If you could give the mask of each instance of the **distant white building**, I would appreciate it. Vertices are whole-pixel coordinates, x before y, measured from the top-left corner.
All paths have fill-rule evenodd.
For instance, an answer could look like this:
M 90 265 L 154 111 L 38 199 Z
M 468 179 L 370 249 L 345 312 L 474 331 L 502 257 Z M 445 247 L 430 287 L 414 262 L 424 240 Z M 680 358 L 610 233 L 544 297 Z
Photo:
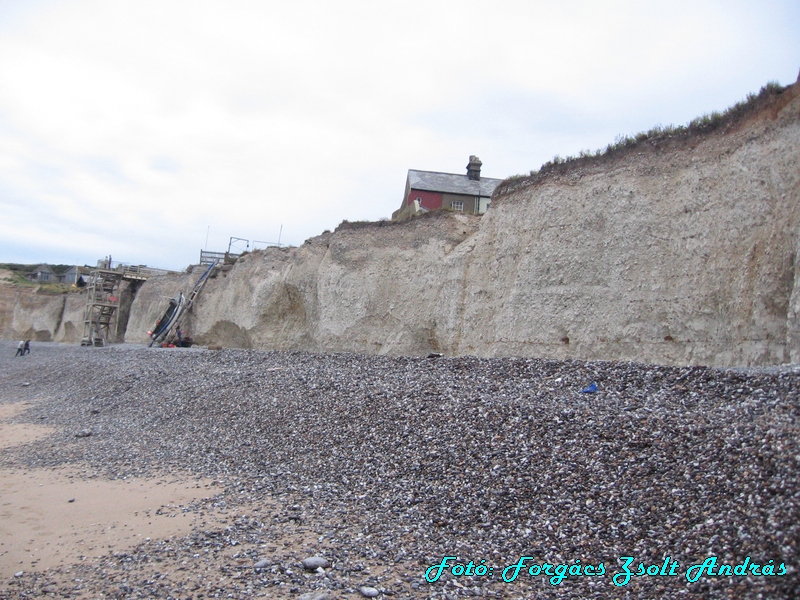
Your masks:
M 50 265 L 42 264 L 37 266 L 34 270 L 27 274 L 26 277 L 29 281 L 47 284 L 55 284 L 60 283 L 68 285 L 81 285 L 87 281 L 89 273 L 91 269 L 87 267 L 72 266 L 62 273 L 56 273 Z
M 29 281 L 33 281 L 43 283 L 58 283 L 59 281 L 58 275 L 54 272 L 50 266 L 46 264 L 42 264 L 37 266 L 34 270 L 27 274 L 26 277 Z

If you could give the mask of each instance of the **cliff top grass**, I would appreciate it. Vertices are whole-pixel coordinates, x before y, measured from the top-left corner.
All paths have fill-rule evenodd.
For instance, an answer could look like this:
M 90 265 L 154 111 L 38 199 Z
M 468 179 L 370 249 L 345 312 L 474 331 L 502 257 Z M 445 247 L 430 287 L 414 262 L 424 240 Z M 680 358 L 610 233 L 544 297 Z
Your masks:
M 28 280 L 26 276 L 42 263 L 30 264 L 8 263 L 0 263 L 0 272 L 4 273 L 0 277 L 3 283 L 19 287 L 36 287 L 38 293 L 49 294 L 57 294 L 66 293 L 72 286 L 60 283 L 49 283 L 45 284 L 41 282 Z M 55 274 L 61 274 L 68 270 L 71 265 L 58 265 L 48 264 Z
M 31 272 L 40 265 L 45 264 L 51 268 L 54 273 L 58 274 L 62 274 L 68 270 L 72 265 L 62 264 L 37 263 L 33 264 L 6 263 L 0 263 L 0 269 L 8 270 L 23 276 Z
M 657 125 L 649 130 L 632 136 L 617 136 L 614 142 L 607 145 L 604 149 L 581 151 L 578 156 L 568 156 L 563 158 L 557 155 L 537 170 L 533 170 L 528 174 L 519 174 L 506 178 L 496 189 L 493 196 L 500 196 L 534 184 L 550 175 L 566 173 L 579 166 L 599 163 L 612 157 L 617 157 L 645 144 L 655 145 L 666 142 L 702 136 L 739 123 L 770 104 L 792 86 L 782 86 L 776 82 L 768 82 L 757 94 L 749 93 L 746 98 L 722 112 L 715 111 L 696 118 L 684 126 L 667 125 Z

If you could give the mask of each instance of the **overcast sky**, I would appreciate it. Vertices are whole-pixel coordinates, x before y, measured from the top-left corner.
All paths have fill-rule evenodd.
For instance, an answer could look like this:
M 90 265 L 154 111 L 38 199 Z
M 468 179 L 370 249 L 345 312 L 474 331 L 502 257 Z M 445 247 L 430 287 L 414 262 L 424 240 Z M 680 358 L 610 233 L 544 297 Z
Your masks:
M 705 113 L 726 108 L 770 81 L 793 84 L 800 69 L 800 1 L 590 1 L 430 0 L 244 1 L 0 0 L 0 262 L 92 264 L 109 253 L 116 261 L 179 269 L 198 261 L 200 248 L 226 251 L 231 236 L 262 242 L 280 242 L 296 245 L 346 220 L 378 220 L 399 208 L 408 168 L 463 173 L 471 153 L 481 157 L 484 176 L 501 178 L 535 169 L 551 158 L 604 147 L 618 135 L 633 134 L 659 124 L 681 125 Z

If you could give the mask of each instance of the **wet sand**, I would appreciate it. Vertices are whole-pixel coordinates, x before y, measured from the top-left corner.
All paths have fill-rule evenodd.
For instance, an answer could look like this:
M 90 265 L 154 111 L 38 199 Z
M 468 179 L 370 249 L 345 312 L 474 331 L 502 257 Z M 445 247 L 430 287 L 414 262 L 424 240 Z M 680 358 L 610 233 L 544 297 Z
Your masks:
M 21 571 L 44 570 L 131 548 L 149 538 L 159 539 L 188 534 L 198 517 L 196 513 L 183 512 L 180 506 L 195 500 L 215 495 L 221 491 L 207 480 L 197 480 L 188 476 L 182 479 L 173 477 L 148 479 L 104 480 L 73 466 L 59 469 L 0 469 L 0 579 L 5 579 Z M 51 434 L 51 428 L 30 424 L 16 424 L 7 422 L 28 407 L 25 403 L 0 405 L 0 451 L 35 441 Z

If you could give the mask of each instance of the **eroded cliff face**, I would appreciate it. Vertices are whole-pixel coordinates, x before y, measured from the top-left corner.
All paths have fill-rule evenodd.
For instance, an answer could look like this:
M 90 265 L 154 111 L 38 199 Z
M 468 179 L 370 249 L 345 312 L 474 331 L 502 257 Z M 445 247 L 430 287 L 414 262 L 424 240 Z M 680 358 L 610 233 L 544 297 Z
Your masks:
M 220 272 L 206 284 L 183 328 L 198 342 L 249 348 L 405 354 L 418 354 L 443 350 L 451 345 L 449 328 L 441 322 L 444 290 L 451 285 L 463 288 L 458 253 L 464 242 L 476 233 L 481 218 L 477 217 L 443 213 L 405 223 L 345 228 L 310 239 L 300 248 L 263 250 L 241 257 L 231 270 Z M 165 308 L 168 300 L 180 290 L 187 294 L 202 271 L 198 268 L 190 275 L 153 278 L 140 289 L 132 308 L 125 341 L 146 341 L 146 333 Z
M 544 180 L 496 200 L 474 240 L 475 250 L 470 256 L 462 337 L 455 349 L 460 353 L 620 359 L 676 364 L 763 365 L 798 360 L 796 263 L 800 209 L 800 123 L 797 99 L 772 120 L 769 114 L 759 114 L 736 130 L 679 143 L 642 147 L 613 164 L 590 166 Z
M 477 245 L 484 250 L 474 261 L 470 289 L 486 294 L 490 318 L 466 312 L 463 353 L 475 346 L 490 354 L 524 354 L 631 359 L 675 364 L 762 365 L 798 360 L 796 267 L 800 189 L 800 104 L 795 89 L 783 93 L 795 99 L 778 110 L 767 108 L 733 130 L 679 142 L 676 146 L 645 146 L 612 165 L 591 167 L 548 179 L 499 200 L 482 225 Z M 493 260 L 518 265 L 487 277 L 486 270 Z M 512 239 L 526 239 L 523 245 L 508 244 Z
M 35 341 L 80 342 L 82 334 L 85 302 L 85 294 L 42 294 L 34 287 L 19 287 L 3 284 L 0 288 L 0 337 L 7 339 L 29 339 Z
M 444 353 L 448 355 L 531 356 L 727 366 L 767 365 L 800 361 L 800 266 L 800 88 L 796 84 L 760 110 L 717 132 L 642 143 L 618 155 L 585 162 L 521 185 L 495 199 L 483 219 L 450 213 L 428 215 L 399 224 L 347 225 L 312 239 L 299 248 L 264 250 L 244 256 L 231 268 L 210 279 L 183 328 L 199 343 L 263 349 L 405 354 Z M 201 273 L 197 267 L 191 274 L 151 278 L 132 299 L 125 341 L 148 342 L 146 333 L 178 290 L 188 293 Z
M 800 360 L 800 296 L 796 259 L 800 239 L 800 106 L 795 85 L 782 99 L 721 132 L 640 145 L 621 156 L 587 163 L 543 178 L 497 199 L 482 220 L 446 213 L 397 225 L 344 228 L 312 239 L 301 248 L 253 253 L 207 284 L 186 327 L 197 341 L 244 347 L 403 354 L 431 353 L 626 360 L 672 364 L 767 365 Z M 194 276 L 168 283 L 147 282 L 150 297 L 160 289 L 159 308 L 145 307 L 147 295 L 140 294 L 133 306 L 131 326 L 140 300 L 139 327 L 144 333 L 177 287 L 190 289 Z

